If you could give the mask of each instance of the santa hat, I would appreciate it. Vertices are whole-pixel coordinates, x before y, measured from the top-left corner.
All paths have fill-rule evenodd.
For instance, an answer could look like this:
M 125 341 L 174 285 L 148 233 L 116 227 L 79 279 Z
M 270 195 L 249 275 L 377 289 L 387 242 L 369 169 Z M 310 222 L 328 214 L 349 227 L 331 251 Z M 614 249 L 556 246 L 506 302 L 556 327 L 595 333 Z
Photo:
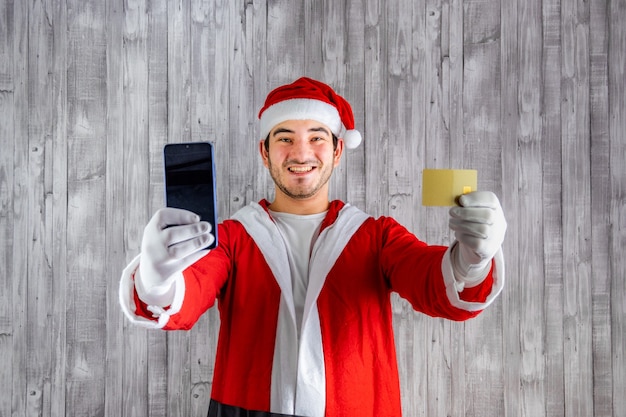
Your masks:
M 354 129 L 354 117 L 350 104 L 342 97 L 337 94 L 330 86 L 309 78 L 303 77 L 290 84 L 279 87 L 269 93 L 263 107 L 259 113 L 261 138 L 265 138 L 274 126 L 288 120 L 314 120 L 324 124 L 329 127 L 334 135 L 343 139 L 346 147 L 352 149 L 358 147 L 362 139 L 360 132 Z

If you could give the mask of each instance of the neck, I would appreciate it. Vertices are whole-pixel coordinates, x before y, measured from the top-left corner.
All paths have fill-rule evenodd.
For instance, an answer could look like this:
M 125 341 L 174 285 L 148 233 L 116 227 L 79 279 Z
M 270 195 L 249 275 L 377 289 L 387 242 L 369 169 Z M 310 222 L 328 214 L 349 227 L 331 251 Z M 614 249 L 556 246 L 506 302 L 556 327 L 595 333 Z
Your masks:
M 269 206 L 270 210 L 278 212 L 283 212 L 292 214 L 303 215 L 314 214 L 321 213 L 328 210 L 330 203 L 327 195 L 319 195 L 304 199 L 293 199 L 283 194 L 277 189 L 275 200 Z

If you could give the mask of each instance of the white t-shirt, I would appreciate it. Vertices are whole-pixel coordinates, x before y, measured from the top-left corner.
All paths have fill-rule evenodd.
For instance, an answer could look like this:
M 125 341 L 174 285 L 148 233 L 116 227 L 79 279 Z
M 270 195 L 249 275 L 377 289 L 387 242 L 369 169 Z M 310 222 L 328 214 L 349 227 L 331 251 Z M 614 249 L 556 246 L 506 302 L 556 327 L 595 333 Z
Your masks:
M 291 273 L 292 286 L 297 328 L 299 334 L 302 323 L 302 319 L 309 279 L 309 262 L 312 249 L 319 234 L 322 223 L 327 213 L 325 212 L 309 215 L 298 215 L 289 213 L 269 211 L 276 224 L 285 242 L 288 254 Z

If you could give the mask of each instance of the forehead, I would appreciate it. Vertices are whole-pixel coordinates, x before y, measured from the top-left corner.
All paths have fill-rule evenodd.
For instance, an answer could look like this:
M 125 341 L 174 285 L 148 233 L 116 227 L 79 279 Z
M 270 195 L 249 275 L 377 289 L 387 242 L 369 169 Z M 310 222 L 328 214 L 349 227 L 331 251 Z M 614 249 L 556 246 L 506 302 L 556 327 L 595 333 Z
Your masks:
M 291 133 L 312 132 L 321 132 L 330 135 L 332 130 L 325 124 L 315 120 L 309 119 L 301 120 L 295 119 L 282 122 L 276 125 L 271 129 L 270 134 L 272 135 L 278 133 L 286 133 L 293 132 Z

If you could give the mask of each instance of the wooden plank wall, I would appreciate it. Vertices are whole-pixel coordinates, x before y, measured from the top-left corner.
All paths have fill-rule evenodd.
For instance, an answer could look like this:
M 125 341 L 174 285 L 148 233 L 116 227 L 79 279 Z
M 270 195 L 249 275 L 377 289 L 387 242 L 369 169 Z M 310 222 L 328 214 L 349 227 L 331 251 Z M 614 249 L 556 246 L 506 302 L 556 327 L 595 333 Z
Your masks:
M 626 2 L 622 0 L 370 0 L 366 1 L 86 0 L 0 0 L 0 388 L 0 416 L 206 416 L 218 322 L 213 310 L 190 332 L 150 332 L 128 325 L 117 306 L 117 282 L 123 266 L 139 252 L 141 233 L 152 212 L 162 205 L 161 148 L 167 142 L 212 140 L 217 148 L 220 218 L 225 218 L 249 202 L 271 195 L 272 184 L 256 153 L 257 113 L 268 90 L 304 74 L 327 81 L 351 101 L 365 142 L 357 150 L 348 151 L 332 182 L 332 194 L 377 215 L 392 215 L 429 243 L 449 243 L 446 209 L 421 207 L 420 174 L 424 167 L 478 168 L 480 187 L 499 194 L 509 223 L 505 248 L 508 285 L 499 300 L 479 318 L 466 323 L 453 323 L 414 314 L 405 302 L 394 296 L 395 325 L 405 416 L 623 416 L 626 409 L 626 169 Z

